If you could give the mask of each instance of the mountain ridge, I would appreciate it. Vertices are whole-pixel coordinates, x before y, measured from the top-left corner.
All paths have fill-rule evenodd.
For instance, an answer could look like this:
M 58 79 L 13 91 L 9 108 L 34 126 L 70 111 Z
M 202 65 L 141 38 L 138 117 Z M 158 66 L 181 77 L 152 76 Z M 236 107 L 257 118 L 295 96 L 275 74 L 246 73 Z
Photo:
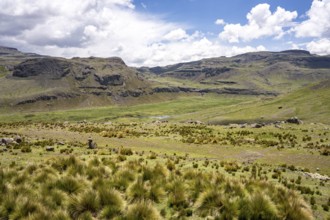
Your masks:
M 208 93 L 219 95 L 228 94 L 232 95 L 263 96 L 275 97 L 280 94 L 284 94 L 303 87 L 312 83 L 318 83 L 330 79 L 330 56 L 318 56 L 302 50 L 290 50 L 279 52 L 259 52 L 247 53 L 231 57 L 209 58 L 191 62 L 174 64 L 162 67 L 130 67 L 119 57 L 100 58 L 96 57 L 81 58 L 75 57 L 70 59 L 46 56 L 30 53 L 24 53 L 14 48 L 0 46 L 0 107 L 19 107 L 19 109 L 50 108 L 55 110 L 65 108 L 84 107 L 151 102 L 162 100 L 177 96 L 185 96 L 190 94 L 201 95 Z

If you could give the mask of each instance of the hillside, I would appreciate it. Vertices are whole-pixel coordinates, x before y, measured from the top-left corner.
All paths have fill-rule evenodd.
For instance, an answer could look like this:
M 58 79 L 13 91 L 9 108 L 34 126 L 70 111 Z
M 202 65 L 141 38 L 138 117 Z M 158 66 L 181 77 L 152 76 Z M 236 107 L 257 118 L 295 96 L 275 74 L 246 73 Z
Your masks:
M 41 107 L 45 107 L 59 109 L 69 107 L 103 105 L 112 103 L 118 101 L 123 97 L 131 96 L 136 97 L 148 92 L 149 83 L 144 80 L 135 70 L 127 66 L 122 59 L 114 57 L 115 58 L 76 58 L 70 59 L 47 57 L 22 53 L 14 49 L 8 48 L 2 48 L 0 55 L 0 67 L 2 71 L 0 81 L 1 106 L 12 106 L 28 108 L 36 107 L 39 103 Z
M 198 61 L 162 67 L 147 67 L 135 68 L 127 66 L 123 60 L 117 57 L 107 58 L 98 58 L 94 57 L 65 59 L 21 52 L 14 48 L 0 47 L 0 112 L 5 115 L 9 113 L 54 111 L 75 109 L 94 108 L 96 112 L 103 112 L 96 109 L 102 106 L 118 106 L 118 110 L 111 109 L 116 112 L 111 118 L 117 118 L 121 115 L 129 114 L 131 119 L 136 115 L 138 120 L 156 115 L 170 115 L 174 112 L 172 119 L 178 121 L 194 118 L 209 122 L 244 120 L 275 120 L 297 115 L 307 120 L 324 121 L 329 114 L 326 97 L 329 93 L 330 67 L 330 56 L 321 56 L 313 55 L 306 51 L 294 50 L 279 52 L 260 52 L 244 54 L 228 58 L 224 57 L 205 59 Z M 132 110 L 122 111 L 120 106 L 132 106 Z M 97 113 L 94 117 L 101 118 L 109 118 L 109 116 Z
M 200 120 L 213 124 L 243 123 L 248 122 L 252 123 L 255 122 L 260 122 L 279 121 L 296 116 L 306 122 L 318 122 L 330 124 L 330 103 L 329 99 L 330 95 L 330 79 L 319 83 L 313 84 L 294 91 L 290 93 L 286 93 L 273 98 L 263 98 L 228 106 L 217 106 L 208 108 L 195 113 L 185 114 L 181 116 L 182 120 L 186 120 L 197 117 Z
M 167 66 L 163 67 L 145 68 L 141 68 L 140 71 L 154 75 L 160 76 L 162 81 L 184 85 L 188 81 L 198 87 L 215 87 L 230 90 L 236 89 L 273 92 L 275 94 L 279 94 L 289 92 L 302 87 L 310 83 L 317 82 L 330 78 L 329 69 L 330 71 L 330 56 L 321 56 L 313 55 L 306 51 L 296 50 L 291 50 L 280 52 L 259 52 L 243 54 L 229 58 L 225 57 L 206 59 L 198 61 Z M 155 80 L 159 81 L 159 77 Z

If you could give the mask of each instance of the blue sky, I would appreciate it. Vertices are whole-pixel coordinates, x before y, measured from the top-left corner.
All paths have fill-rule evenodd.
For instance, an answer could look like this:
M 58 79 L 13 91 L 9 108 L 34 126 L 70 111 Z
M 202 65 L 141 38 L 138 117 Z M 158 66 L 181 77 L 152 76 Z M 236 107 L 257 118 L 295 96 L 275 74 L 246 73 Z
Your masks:
M 221 18 L 230 23 L 242 23 L 246 22 L 246 14 L 255 6 L 263 3 L 267 3 L 271 6 L 271 10 L 274 11 L 279 6 L 291 11 L 296 11 L 303 16 L 309 9 L 312 1 L 306 0 L 262 0 L 264 1 L 256 0 L 135 0 L 136 7 L 138 11 L 162 15 L 167 20 L 173 22 L 185 23 L 191 25 L 191 27 L 205 32 L 209 31 L 214 32 L 218 31 L 220 29 L 214 23 L 215 19 Z
M 117 56 L 123 58 L 127 64 L 135 66 L 152 66 L 165 65 L 220 56 L 231 56 L 243 53 L 268 50 L 277 51 L 292 49 L 299 49 L 308 50 L 314 54 L 325 55 L 330 54 L 330 0 L 180 0 L 72 0 L 68 1 L 58 0 L 0 0 L 0 45 L 15 47 L 23 51 L 66 57 L 82 57 L 95 56 L 106 57 Z

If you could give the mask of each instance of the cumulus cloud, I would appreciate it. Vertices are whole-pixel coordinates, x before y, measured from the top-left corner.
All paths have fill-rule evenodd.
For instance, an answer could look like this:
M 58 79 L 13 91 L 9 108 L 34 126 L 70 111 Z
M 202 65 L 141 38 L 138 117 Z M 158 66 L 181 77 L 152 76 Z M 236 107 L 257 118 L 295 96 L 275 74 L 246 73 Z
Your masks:
M 245 52 L 264 50 L 264 47 L 258 47 L 244 46 L 240 47 L 224 46 L 215 39 L 208 39 L 203 33 L 196 31 L 190 35 L 182 24 L 168 22 L 153 15 L 136 12 L 133 0 L 72 0 L 68 1 L 56 0 L 0 0 L 0 45 L 13 46 L 25 51 L 56 56 L 72 57 L 77 56 L 100 56 L 104 57 L 115 56 L 120 56 L 130 65 L 140 66 L 145 65 L 151 66 L 172 64 L 179 62 L 197 60 L 207 57 L 230 56 Z
M 224 31 L 219 34 L 219 37 L 224 40 L 228 41 L 231 43 L 237 43 L 241 41 L 249 41 L 261 38 L 262 37 L 270 37 L 281 38 L 286 32 L 286 28 L 292 26 L 292 22 L 298 15 L 296 11 L 287 11 L 279 6 L 273 14 L 270 10 L 270 4 L 259 4 L 253 8 L 247 15 L 248 22 L 246 25 L 236 24 L 228 24 L 224 26 Z
M 330 54 L 330 40 L 328 39 L 319 39 L 321 40 L 314 41 L 314 40 L 310 42 L 306 45 L 306 47 L 310 52 L 314 54 L 325 55 Z
M 330 38 L 330 0 L 325 0 L 321 1 L 317 0 L 314 0 L 310 9 L 307 13 L 308 19 L 297 25 L 294 29 L 295 32 L 297 37 L 319 37 Z
M 235 55 L 249 52 L 266 51 L 266 48 L 262 45 L 258 45 L 260 46 L 254 47 L 249 46 L 241 47 L 233 46 L 230 51 L 231 52 L 227 53 L 227 56 L 231 56 Z
M 187 38 L 188 36 L 186 32 L 186 31 L 181 28 L 180 28 L 173 30 L 169 32 L 169 33 L 164 36 L 164 39 L 167 40 L 172 41 L 181 40 Z
M 216 25 L 225 25 L 226 24 L 224 20 L 222 19 L 217 19 L 215 22 Z

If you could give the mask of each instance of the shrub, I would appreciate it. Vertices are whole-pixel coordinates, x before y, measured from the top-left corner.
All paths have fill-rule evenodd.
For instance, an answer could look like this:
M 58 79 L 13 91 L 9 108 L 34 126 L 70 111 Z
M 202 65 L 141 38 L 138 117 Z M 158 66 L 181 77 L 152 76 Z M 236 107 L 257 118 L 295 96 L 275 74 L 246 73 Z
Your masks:
M 17 204 L 16 199 L 12 195 L 8 194 L 5 195 L 1 197 L 0 215 L 0 219 L 9 219 L 9 215 L 14 211 Z
M 329 206 L 327 204 L 323 204 L 322 206 L 323 210 L 328 212 L 329 210 Z
M 141 202 L 138 202 L 129 206 L 128 209 L 126 216 L 124 218 L 125 220 L 129 220 L 146 219 L 155 220 L 162 219 L 159 212 L 158 213 L 157 209 L 152 206 L 151 203 L 143 201 L 139 201 Z
M 59 179 L 56 183 L 57 188 L 69 194 L 75 194 L 82 190 L 82 185 L 76 178 L 69 176 L 64 176 L 63 178 Z
M 281 209 L 280 213 L 281 215 L 281 219 L 293 219 L 310 220 L 314 219 L 313 216 L 312 211 L 308 205 L 306 203 L 295 191 L 283 189 L 284 188 L 279 188 L 278 197 L 279 201 L 281 205 Z
M 179 206 L 183 207 L 187 205 L 186 188 L 183 181 L 181 180 L 174 180 L 171 184 L 169 188 L 169 192 L 170 192 L 168 200 L 168 203 L 169 207 L 174 207 L 172 206 L 181 207 Z
M 128 156 L 133 155 L 133 151 L 129 148 L 121 148 L 119 152 L 121 155 L 125 155 Z
M 273 179 L 278 179 L 279 178 L 279 174 L 277 173 L 273 173 L 272 176 Z
M 158 180 L 164 179 L 165 181 L 165 178 L 169 175 L 169 171 L 167 170 L 165 166 L 158 163 L 157 163 L 155 167 L 154 168 L 153 173 L 153 177 Z
M 117 159 L 118 162 L 122 162 L 126 160 L 127 159 L 125 155 L 119 155 L 118 154 Z
M 166 166 L 169 171 L 173 171 L 175 168 L 175 164 L 172 160 L 168 160 L 166 164 Z
M 139 177 L 127 190 L 127 194 L 129 198 L 133 201 L 138 201 L 147 199 L 148 195 L 147 196 L 148 191 L 141 177 Z
M 20 219 L 28 217 L 34 213 L 38 212 L 43 209 L 42 208 L 39 203 L 34 202 L 32 198 L 24 197 L 19 197 L 21 198 L 17 198 L 16 202 L 19 201 L 16 205 L 14 211 L 10 214 L 9 219 Z
M 317 204 L 316 203 L 315 197 L 313 196 L 311 196 L 310 200 L 310 204 L 313 205 Z
M 202 193 L 198 198 L 194 206 L 195 206 L 197 212 L 201 217 L 212 216 L 217 216 L 223 206 L 223 193 L 218 190 L 214 188 L 212 188 Z
M 98 195 L 95 192 L 91 191 L 87 191 L 82 194 L 72 197 L 69 202 L 68 206 L 68 210 L 69 214 L 73 219 L 78 219 L 79 217 L 80 219 L 83 214 L 88 215 L 88 213 L 95 213 L 99 210 L 100 206 L 100 203 Z
M 239 217 L 241 219 L 262 219 L 266 220 L 271 219 L 279 219 L 278 212 L 276 206 L 268 196 L 258 191 L 252 194 L 252 195 L 245 198 L 241 201 L 240 208 L 241 211 Z
M 69 220 L 71 219 L 68 214 L 64 211 L 58 211 L 54 213 L 53 214 L 53 215 L 51 219 L 54 220 Z
M 107 219 L 111 219 L 115 217 L 116 216 L 122 215 L 125 205 L 125 203 L 121 196 L 119 192 L 115 190 L 109 190 L 105 188 L 101 188 L 99 191 L 100 205 L 105 208 L 103 208 L 101 212 L 101 217 Z
M 121 169 L 123 170 L 118 171 L 115 175 L 112 183 L 115 188 L 120 190 L 125 191 L 126 189 L 130 184 L 132 182 L 135 180 L 135 173 L 131 170 L 125 169 Z
M 24 146 L 21 148 L 21 152 L 24 153 L 28 153 L 32 152 L 32 150 L 30 146 Z
M 150 153 L 147 158 L 148 159 L 149 159 L 153 160 L 157 158 L 157 154 L 154 152 L 150 152 Z
M 150 189 L 148 198 L 153 201 L 157 203 L 158 203 L 162 200 L 166 193 L 165 192 L 163 188 L 160 184 L 153 184 Z

